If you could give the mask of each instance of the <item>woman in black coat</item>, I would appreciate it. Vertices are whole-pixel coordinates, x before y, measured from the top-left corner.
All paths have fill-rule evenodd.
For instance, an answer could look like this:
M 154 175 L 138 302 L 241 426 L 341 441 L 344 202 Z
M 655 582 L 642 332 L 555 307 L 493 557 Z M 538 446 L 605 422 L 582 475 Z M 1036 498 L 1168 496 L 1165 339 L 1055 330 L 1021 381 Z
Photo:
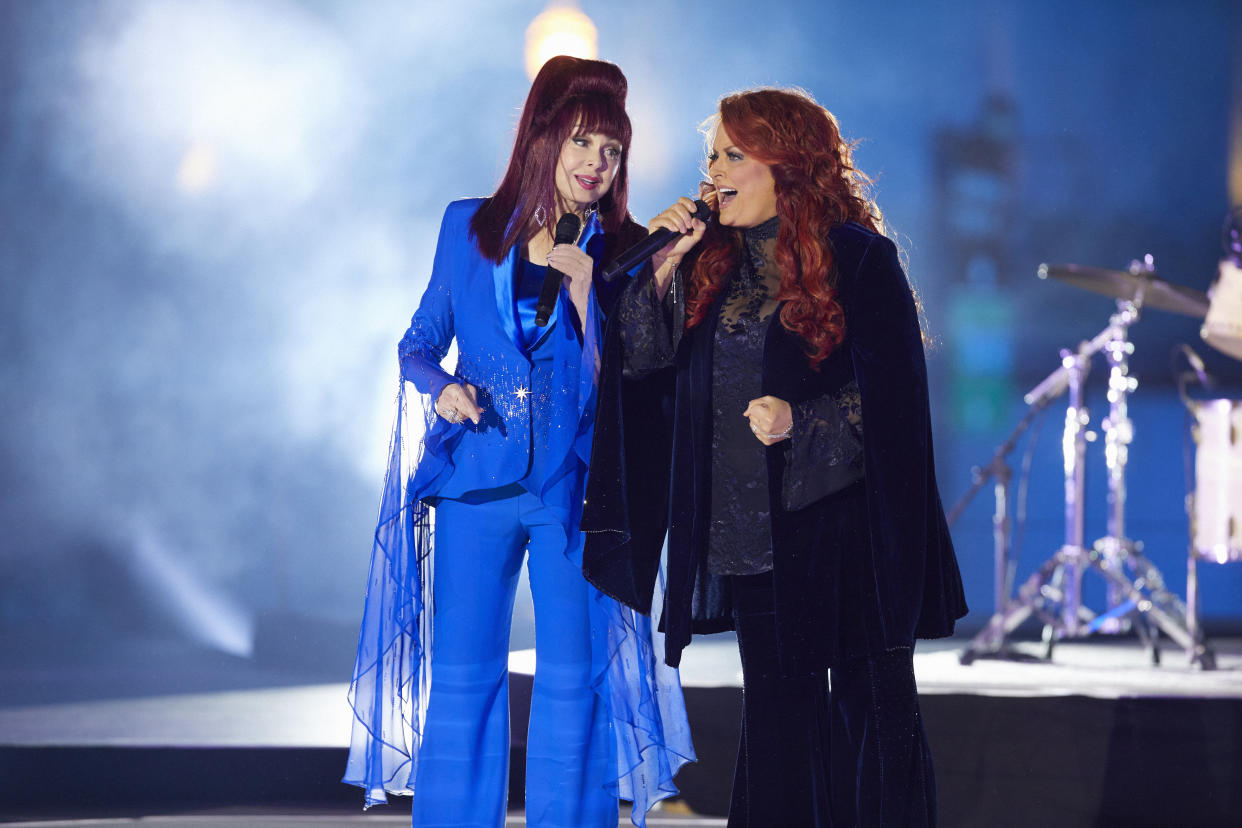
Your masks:
M 761 89 L 725 97 L 712 127 L 705 194 L 718 219 L 709 225 L 693 217 L 694 203 L 682 198 L 650 223 L 682 234 L 628 285 L 611 317 L 582 529 L 588 532 L 583 571 L 601 590 L 643 611 L 649 610 L 665 530 L 668 537 L 668 578 L 663 619 L 667 662 L 676 666 L 691 634 L 736 629 L 743 667 L 744 710 L 729 826 L 919 826 L 936 824 L 934 777 L 919 710 L 912 661 L 914 639 L 949 635 L 967 607 L 935 480 L 925 363 L 917 303 L 874 203 L 831 114 L 802 91 Z

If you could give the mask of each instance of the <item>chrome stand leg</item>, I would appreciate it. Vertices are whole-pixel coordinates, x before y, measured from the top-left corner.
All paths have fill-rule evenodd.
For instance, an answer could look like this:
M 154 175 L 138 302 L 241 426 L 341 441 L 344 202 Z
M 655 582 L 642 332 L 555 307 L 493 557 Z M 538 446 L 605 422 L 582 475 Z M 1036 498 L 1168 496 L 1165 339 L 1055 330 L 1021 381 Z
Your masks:
M 1187 600 L 1185 612 L 1186 623 L 1191 644 L 1188 649 L 1190 665 L 1206 670 L 1214 670 L 1216 666 L 1214 651 L 1207 643 L 1201 626 L 1200 603 L 1197 575 L 1197 558 L 1192 548 L 1188 556 L 1187 591 Z

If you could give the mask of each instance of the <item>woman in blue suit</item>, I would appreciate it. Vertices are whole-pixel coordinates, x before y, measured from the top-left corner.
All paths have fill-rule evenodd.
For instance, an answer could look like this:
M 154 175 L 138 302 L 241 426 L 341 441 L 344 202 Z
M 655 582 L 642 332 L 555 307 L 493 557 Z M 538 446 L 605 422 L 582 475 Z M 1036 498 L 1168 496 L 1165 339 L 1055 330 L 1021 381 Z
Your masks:
M 593 427 L 601 320 L 616 291 L 597 277 L 602 265 L 645 233 L 627 214 L 626 156 L 632 130 L 624 108 L 627 80 L 613 64 L 560 56 L 549 61 L 535 79 L 523 110 L 507 172 L 494 196 L 453 202 L 445 211 L 430 281 L 399 348 L 401 375 L 430 401 L 419 456 L 410 475 L 402 468 L 400 432 L 394 438 L 351 694 L 356 720 L 346 781 L 366 787 L 368 804 L 385 799 L 385 792 L 412 793 L 414 826 L 501 826 L 505 818 L 509 761 L 508 643 L 515 588 L 526 553 L 536 624 L 536 661 L 526 753 L 526 817 L 528 826 L 615 826 L 619 797 L 634 801 L 633 820 L 640 825 L 650 804 L 677 791 L 670 782 L 679 765 L 692 758 L 676 672 L 663 665 L 647 619 L 597 592 L 582 578 L 579 522 Z M 547 326 L 535 324 L 536 303 L 549 266 L 565 275 Z M 576 213 L 582 224 L 575 243 L 555 243 L 553 230 L 564 213 Z M 455 339 L 459 358 L 452 374 L 440 366 Z

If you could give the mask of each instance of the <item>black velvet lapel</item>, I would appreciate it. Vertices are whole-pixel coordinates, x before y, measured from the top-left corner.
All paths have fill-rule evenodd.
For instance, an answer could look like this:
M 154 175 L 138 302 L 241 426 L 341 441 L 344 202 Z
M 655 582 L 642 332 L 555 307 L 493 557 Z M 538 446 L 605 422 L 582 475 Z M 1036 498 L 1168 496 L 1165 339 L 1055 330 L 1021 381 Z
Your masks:
M 604 593 L 645 614 L 649 613 L 669 514 L 669 493 L 672 398 L 675 374 L 672 366 L 638 381 L 623 378 L 620 327 L 611 323 L 614 314 L 610 312 L 604 338 L 593 443 L 581 527 L 584 533 L 583 571 L 588 580 Z

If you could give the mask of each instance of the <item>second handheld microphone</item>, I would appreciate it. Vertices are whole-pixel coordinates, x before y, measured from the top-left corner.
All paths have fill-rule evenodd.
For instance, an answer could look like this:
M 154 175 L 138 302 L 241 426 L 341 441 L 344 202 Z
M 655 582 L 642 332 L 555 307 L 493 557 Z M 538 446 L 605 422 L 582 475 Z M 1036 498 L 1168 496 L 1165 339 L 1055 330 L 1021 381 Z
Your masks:
M 634 245 L 605 268 L 602 274 L 604 279 L 610 281 L 620 272 L 626 271 L 648 258 L 668 244 L 678 233 L 670 228 L 660 228 L 649 233 L 646 238 Z M 704 200 L 695 200 L 696 209 L 692 217 L 707 222 L 711 215 L 710 208 Z

